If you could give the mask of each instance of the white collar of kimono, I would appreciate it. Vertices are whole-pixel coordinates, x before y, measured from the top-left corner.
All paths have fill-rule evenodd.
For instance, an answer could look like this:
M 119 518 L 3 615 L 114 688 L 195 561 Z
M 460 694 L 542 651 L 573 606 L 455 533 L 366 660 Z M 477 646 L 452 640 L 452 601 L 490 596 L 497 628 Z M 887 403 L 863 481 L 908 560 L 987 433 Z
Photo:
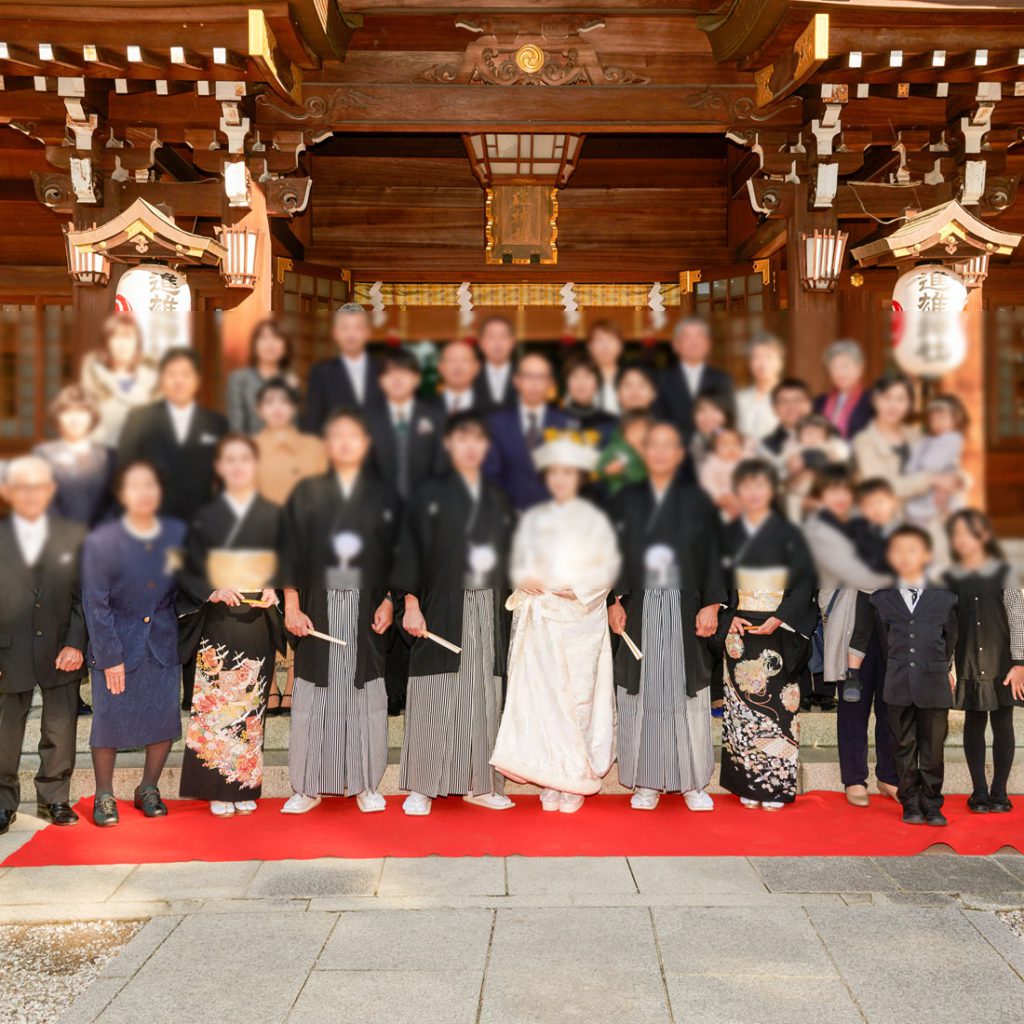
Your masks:
M 342 495 L 346 500 L 350 497 L 358 479 L 359 473 L 355 473 L 347 482 L 340 472 L 335 471 L 335 475 Z
M 240 501 L 225 491 L 222 495 L 225 502 L 229 507 L 237 520 L 240 521 L 245 518 L 255 499 L 256 494 L 254 490 L 244 501 Z
M 744 528 L 749 537 L 753 537 L 768 521 L 771 517 L 770 513 L 759 522 L 756 525 L 744 516 L 740 516 Z

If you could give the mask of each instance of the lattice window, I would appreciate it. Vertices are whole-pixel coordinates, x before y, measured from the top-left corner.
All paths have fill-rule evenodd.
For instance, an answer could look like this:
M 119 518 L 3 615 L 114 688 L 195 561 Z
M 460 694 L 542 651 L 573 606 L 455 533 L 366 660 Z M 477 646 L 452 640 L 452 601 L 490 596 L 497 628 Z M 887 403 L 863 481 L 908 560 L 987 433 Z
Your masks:
M 292 332 L 295 340 L 295 369 L 304 380 L 311 364 L 335 354 L 330 335 L 331 322 L 334 311 L 349 299 L 349 285 L 341 270 L 279 258 L 276 262 L 274 310 L 288 330 Z
M 990 448 L 1009 447 L 1024 447 L 1024 307 L 1002 307 L 992 310 L 986 318 L 988 338 L 987 348 L 989 355 L 987 401 L 989 434 L 988 443 Z

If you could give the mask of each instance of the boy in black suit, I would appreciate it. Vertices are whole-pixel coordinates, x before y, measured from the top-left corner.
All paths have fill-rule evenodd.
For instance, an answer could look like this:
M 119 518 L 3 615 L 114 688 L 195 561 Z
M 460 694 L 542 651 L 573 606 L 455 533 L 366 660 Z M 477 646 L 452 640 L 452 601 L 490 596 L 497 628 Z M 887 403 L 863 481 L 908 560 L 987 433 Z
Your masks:
M 887 544 L 888 561 L 898 581 L 894 587 L 878 590 L 870 598 L 879 627 L 886 664 L 883 694 L 888 722 L 894 739 L 894 752 L 899 781 L 898 794 L 903 807 L 903 823 L 945 826 L 948 822 L 941 812 L 944 769 L 943 746 L 948 730 L 948 713 L 954 702 L 955 680 L 953 661 L 957 635 L 957 597 L 952 591 L 928 586 L 925 575 L 933 554 L 930 534 L 918 527 L 904 524 L 892 532 Z

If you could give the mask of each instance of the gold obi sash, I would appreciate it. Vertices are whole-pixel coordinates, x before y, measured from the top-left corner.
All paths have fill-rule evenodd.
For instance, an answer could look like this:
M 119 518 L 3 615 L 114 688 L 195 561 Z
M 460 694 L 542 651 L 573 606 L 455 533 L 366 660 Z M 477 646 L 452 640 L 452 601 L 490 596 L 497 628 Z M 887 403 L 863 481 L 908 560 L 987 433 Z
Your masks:
M 788 571 L 786 567 L 768 567 L 766 568 L 736 568 L 736 579 L 738 594 L 738 611 L 774 612 L 782 601 L 788 580 Z
M 261 592 L 271 584 L 277 569 L 277 555 L 272 549 L 213 549 L 208 554 L 206 562 L 207 577 L 213 589 L 230 588 L 242 593 Z

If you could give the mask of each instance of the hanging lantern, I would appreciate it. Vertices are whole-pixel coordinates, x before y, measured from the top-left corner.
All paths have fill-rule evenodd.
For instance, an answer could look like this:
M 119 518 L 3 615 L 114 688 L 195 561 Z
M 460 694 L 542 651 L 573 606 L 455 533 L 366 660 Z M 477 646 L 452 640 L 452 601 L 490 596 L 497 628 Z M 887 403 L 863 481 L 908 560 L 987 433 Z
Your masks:
M 259 232 L 242 224 L 220 226 L 220 239 L 225 251 L 221 266 L 221 274 L 228 288 L 253 288 L 256 282 L 257 268 L 256 258 L 259 239 Z
M 801 283 L 806 290 L 817 292 L 832 292 L 836 286 L 842 269 L 848 235 L 847 232 L 827 230 L 816 230 L 812 233 L 801 233 L 799 250 Z
M 988 274 L 990 254 L 986 252 L 974 256 L 965 262 L 953 264 L 953 268 L 960 276 L 968 289 L 973 289 L 981 286 Z
M 69 275 L 75 283 L 82 285 L 105 286 L 109 280 L 110 268 L 110 259 L 103 253 L 75 245 L 72 241 L 66 226 L 64 230 Z

